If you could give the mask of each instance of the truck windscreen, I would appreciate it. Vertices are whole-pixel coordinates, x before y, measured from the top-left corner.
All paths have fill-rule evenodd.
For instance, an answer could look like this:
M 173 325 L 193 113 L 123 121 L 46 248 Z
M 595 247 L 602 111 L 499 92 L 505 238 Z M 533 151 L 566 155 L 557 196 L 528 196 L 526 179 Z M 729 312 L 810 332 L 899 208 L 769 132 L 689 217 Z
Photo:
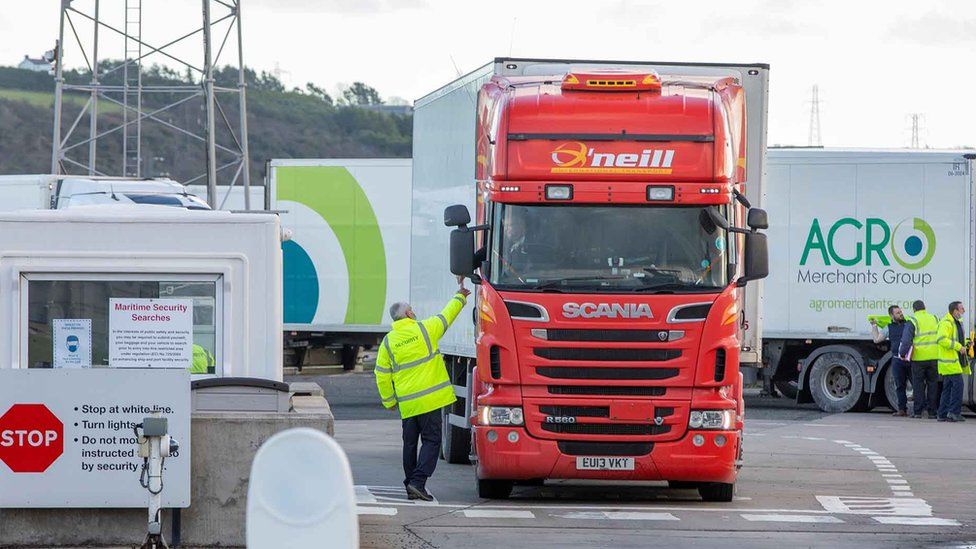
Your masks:
M 728 284 L 729 245 L 732 241 L 726 232 L 715 226 L 702 207 L 681 207 L 562 205 L 510 205 L 496 204 L 494 208 L 490 252 L 490 282 L 500 289 L 605 293 L 622 292 L 675 293 L 718 292 Z

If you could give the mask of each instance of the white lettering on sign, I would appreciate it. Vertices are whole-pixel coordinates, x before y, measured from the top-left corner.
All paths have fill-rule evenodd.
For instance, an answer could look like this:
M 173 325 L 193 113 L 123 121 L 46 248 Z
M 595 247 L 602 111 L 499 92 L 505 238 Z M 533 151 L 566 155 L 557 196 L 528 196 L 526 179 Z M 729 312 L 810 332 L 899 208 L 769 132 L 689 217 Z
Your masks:
M 58 435 L 56 431 L 50 430 L 43 431 L 37 430 L 5 430 L 0 433 L 0 446 L 4 447 L 21 446 L 28 445 L 34 447 L 49 446 L 58 439 Z

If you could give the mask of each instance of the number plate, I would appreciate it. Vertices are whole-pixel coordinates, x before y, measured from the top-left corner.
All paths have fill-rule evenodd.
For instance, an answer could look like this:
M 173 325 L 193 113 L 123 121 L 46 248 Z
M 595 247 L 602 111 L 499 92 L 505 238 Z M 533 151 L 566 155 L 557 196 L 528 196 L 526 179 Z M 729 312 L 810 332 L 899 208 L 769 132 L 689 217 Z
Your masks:
M 630 457 L 611 457 L 589 456 L 578 456 L 576 459 L 576 466 L 577 470 L 608 470 L 612 471 L 623 470 L 634 470 L 634 458 Z

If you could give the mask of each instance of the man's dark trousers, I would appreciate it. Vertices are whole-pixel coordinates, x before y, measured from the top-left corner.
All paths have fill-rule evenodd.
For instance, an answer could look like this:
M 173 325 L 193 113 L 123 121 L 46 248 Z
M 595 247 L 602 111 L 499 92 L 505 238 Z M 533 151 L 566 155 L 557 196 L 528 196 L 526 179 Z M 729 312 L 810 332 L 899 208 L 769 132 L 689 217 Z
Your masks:
M 894 376 L 897 399 L 897 411 L 907 411 L 907 396 L 906 392 L 907 381 L 911 374 L 911 370 L 910 363 L 901 359 L 896 357 L 891 357 L 891 363 L 892 373 Z
M 442 429 L 441 409 L 437 409 L 432 411 L 402 420 L 403 454 L 403 464 L 405 476 L 404 485 L 410 484 L 421 490 L 425 490 L 426 481 L 434 472 L 440 453 Z M 418 456 L 418 437 L 422 444 Z
M 928 361 L 911 361 L 914 407 L 914 415 L 920 415 L 926 409 L 931 417 L 935 417 L 937 412 L 939 395 L 937 386 L 938 380 L 938 360 Z
M 938 411 L 938 418 L 944 418 L 961 415 L 961 411 L 963 392 L 963 383 L 962 374 L 943 375 L 943 385 L 940 405 Z

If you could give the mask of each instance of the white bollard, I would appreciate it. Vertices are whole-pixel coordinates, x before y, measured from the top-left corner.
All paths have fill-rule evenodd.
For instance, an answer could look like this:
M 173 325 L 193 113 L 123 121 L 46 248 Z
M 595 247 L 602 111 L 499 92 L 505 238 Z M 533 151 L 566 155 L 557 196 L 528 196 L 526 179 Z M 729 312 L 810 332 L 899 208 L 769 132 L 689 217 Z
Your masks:
M 356 549 L 359 545 L 356 503 L 351 470 L 346 456 L 340 446 L 328 435 L 310 428 L 294 428 L 275 434 L 263 444 L 256 454 L 252 464 L 247 503 L 246 540 L 248 549 L 330 548 L 341 549 Z

